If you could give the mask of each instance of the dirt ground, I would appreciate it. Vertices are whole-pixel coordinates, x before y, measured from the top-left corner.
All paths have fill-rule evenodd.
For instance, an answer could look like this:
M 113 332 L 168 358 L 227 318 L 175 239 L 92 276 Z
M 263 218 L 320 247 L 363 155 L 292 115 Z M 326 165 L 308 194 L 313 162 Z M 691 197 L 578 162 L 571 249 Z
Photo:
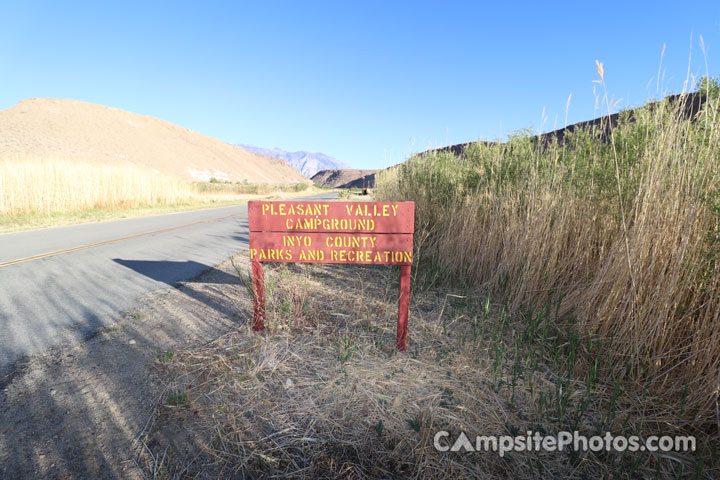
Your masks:
M 0 384 L 0 478 L 80 479 L 253 478 L 636 478 L 718 478 L 717 465 L 707 463 L 707 448 L 716 448 L 716 437 L 698 437 L 700 458 L 680 451 L 660 455 L 580 452 L 440 453 L 433 448 L 433 434 L 440 430 L 487 435 L 512 435 L 533 430 L 544 433 L 578 430 L 586 436 L 605 431 L 628 435 L 643 427 L 628 421 L 638 417 L 633 397 L 615 396 L 612 384 L 588 385 L 554 360 L 568 353 L 569 332 L 550 331 L 546 342 L 519 340 L 528 337 L 524 320 L 510 320 L 478 294 L 427 290 L 416 280 L 410 315 L 409 351 L 398 354 L 393 346 L 397 311 L 397 272 L 386 266 L 277 264 L 265 269 L 269 322 L 266 336 L 251 332 L 252 304 L 247 286 L 248 252 L 234 257 L 242 278 L 229 260 L 183 285 L 146 295 L 118 322 L 81 345 L 60 348 L 19 364 L 15 375 Z
M 82 345 L 61 347 L 18 363 L 14 375 L 0 381 L 0 478 L 99 478 L 118 478 L 139 479 L 145 477 L 138 465 L 146 452 L 140 436 L 150 424 L 160 394 L 148 381 L 148 366 L 158 354 L 169 350 L 203 344 L 244 324 L 251 306 L 248 294 L 229 260 L 179 287 L 154 292 L 139 299 L 136 307 L 123 315 L 115 325 L 105 329 Z M 238 262 L 243 263 L 246 255 L 238 255 Z

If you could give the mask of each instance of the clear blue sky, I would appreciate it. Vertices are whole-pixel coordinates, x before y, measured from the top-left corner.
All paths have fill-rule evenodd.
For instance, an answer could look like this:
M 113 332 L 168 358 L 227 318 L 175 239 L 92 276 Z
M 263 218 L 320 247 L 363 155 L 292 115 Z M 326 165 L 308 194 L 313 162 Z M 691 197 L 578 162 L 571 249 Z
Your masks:
M 470 2 L 211 2 L 45 2 L 0 0 L 0 110 L 28 97 L 54 97 L 78 99 L 154 116 L 232 143 L 324 152 L 357 168 L 381 168 L 404 160 L 410 154 L 435 146 L 482 139 L 505 138 L 508 133 L 526 127 L 545 131 L 564 125 L 567 98 L 571 94 L 568 123 L 595 118 L 595 59 L 604 63 L 607 89 L 623 106 L 638 105 L 648 98 L 681 91 L 688 71 L 699 77 L 707 69 L 699 41 L 703 35 L 710 75 L 720 75 L 720 4 L 716 2 L 587 2 L 510 4 Z M 667 45 L 661 67 L 659 87 L 657 82 L 663 44 Z

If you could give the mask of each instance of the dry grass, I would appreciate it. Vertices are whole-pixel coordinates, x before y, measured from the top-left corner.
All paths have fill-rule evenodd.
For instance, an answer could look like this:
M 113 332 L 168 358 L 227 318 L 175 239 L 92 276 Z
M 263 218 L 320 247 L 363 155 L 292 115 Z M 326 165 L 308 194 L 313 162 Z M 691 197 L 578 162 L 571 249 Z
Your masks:
M 500 456 L 496 453 L 438 453 L 433 446 L 433 436 L 439 429 L 476 435 L 518 435 L 530 430 L 551 434 L 576 429 L 589 436 L 603 431 L 644 434 L 642 425 L 627 417 L 636 399 L 620 395 L 611 387 L 573 376 L 572 327 L 553 328 L 547 310 L 532 317 L 538 321 L 513 320 L 482 296 L 434 289 L 415 294 L 411 305 L 410 344 L 407 353 L 398 354 L 393 348 L 397 307 L 397 271 L 387 267 L 281 265 L 266 268 L 269 328 L 266 336 L 252 332 L 250 294 L 240 309 L 247 325 L 200 348 L 160 354 L 156 361 L 156 379 L 165 391 L 152 434 L 145 439 L 153 456 L 147 464 L 146 476 L 158 478 L 525 478 L 547 477 L 592 478 L 619 476 L 662 477 L 692 475 L 714 467 L 700 464 L 694 455 L 677 452 L 664 454 L 521 452 Z M 702 436 L 697 441 L 704 455 L 712 445 L 712 440 Z M 647 394 L 642 400 L 650 402 L 658 400 Z
M 127 164 L 115 165 L 36 158 L 16 158 L 0 159 L 0 215 L 16 216 L 34 213 L 46 214 L 74 212 L 95 209 L 112 209 L 191 202 L 199 197 L 196 189 L 181 181 Z
M 279 194 L 309 192 L 314 192 L 319 190 L 308 182 L 301 182 L 289 184 L 247 183 L 249 182 L 221 182 L 211 178 L 211 182 L 197 183 L 194 184 L 201 193 L 208 194 L 226 194 L 249 195 L 262 195 Z
M 187 182 L 126 163 L 111 165 L 95 162 L 9 156 L 0 158 L 0 230 L 12 230 L 26 226 L 43 226 L 122 216 L 153 213 L 153 209 L 195 208 L 204 206 L 227 205 L 255 198 L 275 197 L 286 198 L 314 193 L 316 189 L 307 183 L 300 183 L 284 185 L 240 183 L 235 184 Z
M 448 153 L 429 154 L 412 159 L 406 165 L 379 176 L 375 194 L 382 200 L 414 200 L 417 205 L 416 255 L 430 284 L 446 279 L 484 291 L 503 301 L 514 315 L 534 306 L 562 300 L 558 322 L 576 322 L 581 337 L 590 336 L 605 348 L 598 375 L 607 385 L 620 384 L 639 399 L 648 391 L 659 400 L 650 404 L 635 403 L 631 420 L 663 427 L 700 429 L 720 437 L 720 296 L 719 253 L 720 203 L 720 99 L 715 90 L 698 119 L 686 120 L 681 102 L 673 108 L 665 104 L 636 112 L 632 121 L 622 117 L 612 136 L 603 140 L 605 128 L 575 132 L 563 143 L 540 144 L 534 136 L 520 135 L 506 145 L 475 145 L 461 158 Z M 586 376 L 594 361 L 581 342 L 576 374 Z

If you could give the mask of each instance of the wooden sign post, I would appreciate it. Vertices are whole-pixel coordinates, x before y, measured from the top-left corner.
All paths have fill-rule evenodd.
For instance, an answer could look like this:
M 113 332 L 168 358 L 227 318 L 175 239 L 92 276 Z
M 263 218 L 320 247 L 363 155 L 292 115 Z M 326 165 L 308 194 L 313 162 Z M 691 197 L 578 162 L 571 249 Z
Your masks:
M 410 280 L 413 249 L 414 214 L 414 202 L 333 202 L 251 201 L 248 205 L 250 233 L 250 253 L 252 266 L 254 308 L 254 330 L 263 330 L 265 319 L 265 300 L 263 263 L 272 262 L 370 264 L 400 265 L 400 294 L 396 345 L 398 350 L 404 351 L 407 345 Z

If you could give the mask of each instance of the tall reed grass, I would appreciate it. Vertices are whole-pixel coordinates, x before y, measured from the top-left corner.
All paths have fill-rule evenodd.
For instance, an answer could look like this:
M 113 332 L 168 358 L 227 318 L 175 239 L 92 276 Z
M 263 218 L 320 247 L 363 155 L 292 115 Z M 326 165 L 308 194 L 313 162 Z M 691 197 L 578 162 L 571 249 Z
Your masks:
M 190 201 L 198 197 L 198 190 L 187 183 L 128 164 L 120 165 L 108 165 L 88 162 L 18 157 L 0 158 L 0 215 L 15 216 L 30 214 L 70 213 L 95 209 L 113 209 L 176 204 Z
M 229 183 L 187 182 L 127 163 L 118 165 L 111 165 L 89 162 L 18 156 L 0 157 L 0 217 L 13 218 L 29 215 L 37 216 L 108 210 L 120 210 L 141 207 L 171 206 L 233 201 L 250 198 L 255 195 L 299 195 L 312 189 L 310 183 L 278 184 Z
M 416 202 L 416 256 L 433 282 L 445 279 L 482 289 L 499 298 L 513 311 L 562 299 L 558 322 L 575 321 L 583 333 L 604 343 L 604 379 L 625 382 L 663 399 L 662 404 L 642 406 L 646 415 L 660 423 L 665 420 L 720 429 L 720 99 L 718 81 L 705 79 L 698 94 L 705 100 L 700 113 L 688 119 L 685 95 L 680 102 L 663 101 L 621 114 L 611 130 L 608 116 L 599 124 L 567 132 L 563 140 L 520 132 L 504 144 L 478 143 L 467 148 L 460 156 L 447 151 L 433 151 L 415 156 L 399 167 L 377 175 L 376 197 L 383 200 L 412 200 Z

